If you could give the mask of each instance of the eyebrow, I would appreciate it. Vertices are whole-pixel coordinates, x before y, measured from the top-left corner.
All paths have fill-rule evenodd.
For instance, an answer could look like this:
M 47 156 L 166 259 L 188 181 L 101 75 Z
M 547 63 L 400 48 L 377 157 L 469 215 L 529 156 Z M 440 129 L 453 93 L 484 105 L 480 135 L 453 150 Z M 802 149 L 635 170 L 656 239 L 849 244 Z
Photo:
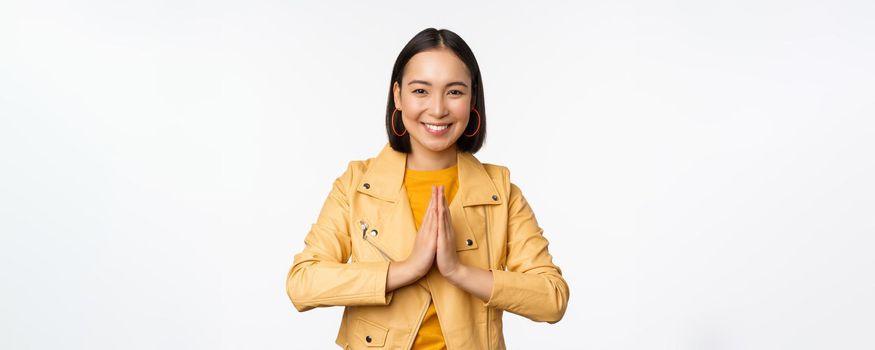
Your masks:
M 428 86 L 432 86 L 433 85 L 429 82 L 421 80 L 413 80 L 408 83 L 408 85 L 417 84 L 423 84 Z M 456 82 L 451 82 L 447 84 L 447 86 L 458 85 L 465 86 L 467 89 L 468 85 L 460 81 L 454 81 Z

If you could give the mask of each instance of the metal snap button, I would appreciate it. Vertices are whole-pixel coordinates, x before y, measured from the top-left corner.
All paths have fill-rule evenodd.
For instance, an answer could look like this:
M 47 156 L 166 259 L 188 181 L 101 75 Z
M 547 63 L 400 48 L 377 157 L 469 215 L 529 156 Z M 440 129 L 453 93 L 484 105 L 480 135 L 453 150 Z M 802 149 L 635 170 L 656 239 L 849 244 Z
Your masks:
M 367 343 L 371 343 L 372 342 L 372 338 L 369 336 L 367 336 L 366 335 L 365 340 Z
M 369 189 L 370 188 L 370 184 L 368 183 L 364 183 L 363 186 L 365 189 Z
M 376 235 L 377 237 L 378 231 L 375 229 L 374 229 L 370 231 L 371 235 L 375 237 Z
M 495 201 L 499 200 L 498 199 L 498 196 L 496 195 L 492 195 L 492 199 Z
M 473 245 L 473 241 L 471 239 L 467 239 L 466 242 L 467 246 L 471 246 Z

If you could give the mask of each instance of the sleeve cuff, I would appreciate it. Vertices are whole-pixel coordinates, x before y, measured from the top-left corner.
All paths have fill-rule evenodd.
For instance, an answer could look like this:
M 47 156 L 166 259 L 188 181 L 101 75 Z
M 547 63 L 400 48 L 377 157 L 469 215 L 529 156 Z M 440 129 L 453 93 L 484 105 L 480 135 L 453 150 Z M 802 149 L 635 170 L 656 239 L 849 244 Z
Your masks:
M 374 279 L 376 284 L 374 289 L 375 291 L 375 299 L 377 303 L 384 305 L 388 305 L 391 301 L 395 291 L 388 292 L 387 294 L 386 289 L 390 261 L 376 263 L 378 272 L 379 271 Z
M 488 300 L 481 304 L 485 307 L 495 307 L 500 304 L 499 296 L 502 294 L 501 291 L 503 289 L 506 282 L 506 271 L 497 270 L 489 269 L 493 276 L 493 287 Z

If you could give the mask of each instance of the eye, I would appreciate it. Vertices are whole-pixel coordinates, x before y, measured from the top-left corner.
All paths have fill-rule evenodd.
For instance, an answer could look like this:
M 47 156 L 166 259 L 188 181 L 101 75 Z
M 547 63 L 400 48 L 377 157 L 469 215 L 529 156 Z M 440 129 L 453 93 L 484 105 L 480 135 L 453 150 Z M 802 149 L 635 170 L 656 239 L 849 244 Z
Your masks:
M 425 92 L 425 90 L 420 88 L 421 89 L 416 89 L 412 91 L 414 94 L 418 94 L 419 92 L 420 91 Z
M 452 90 L 449 92 L 454 93 L 452 92 L 457 92 L 457 93 L 453 95 L 457 95 L 460 96 L 465 94 L 462 91 L 458 90 Z

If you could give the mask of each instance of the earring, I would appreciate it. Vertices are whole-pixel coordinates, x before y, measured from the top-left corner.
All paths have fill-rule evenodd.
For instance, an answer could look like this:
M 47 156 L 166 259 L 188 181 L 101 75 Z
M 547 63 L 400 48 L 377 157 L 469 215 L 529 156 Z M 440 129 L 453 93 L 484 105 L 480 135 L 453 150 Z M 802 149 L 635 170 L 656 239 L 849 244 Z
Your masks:
M 400 110 L 396 108 L 395 109 L 392 114 L 391 119 L 391 124 L 392 130 L 395 135 L 400 137 L 406 134 L 407 130 L 405 129 L 403 133 L 400 134 L 399 135 L 395 129 L 395 125 L 394 121 L 395 113 Z
M 472 111 L 476 113 L 478 120 L 477 127 L 475 131 L 471 134 L 470 135 L 466 134 L 463 135 L 467 137 L 472 137 L 476 135 L 479 130 L 481 122 L 481 118 L 479 113 L 480 112 L 475 109 L 477 108 L 472 107 Z

